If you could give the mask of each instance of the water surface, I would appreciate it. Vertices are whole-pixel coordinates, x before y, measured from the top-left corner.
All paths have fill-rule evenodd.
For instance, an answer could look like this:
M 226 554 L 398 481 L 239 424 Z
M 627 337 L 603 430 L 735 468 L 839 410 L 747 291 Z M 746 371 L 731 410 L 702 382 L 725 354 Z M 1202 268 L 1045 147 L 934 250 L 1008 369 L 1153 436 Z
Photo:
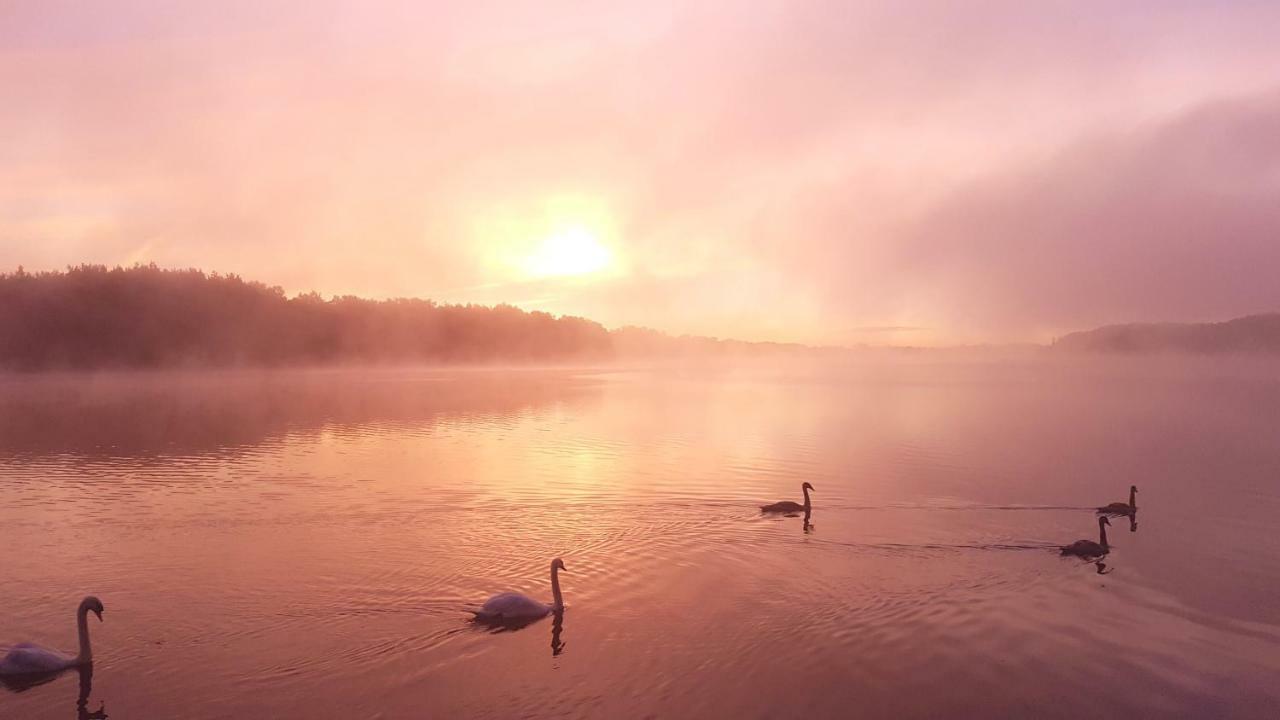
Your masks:
M 1277 717 L 1280 705 L 1280 422 L 1280 370 L 1264 364 L 1070 363 L 1022 360 L 645 370 L 274 372 L 0 376 L 0 645 L 25 639 L 74 650 L 74 610 L 83 594 L 96 593 L 107 607 L 103 624 L 91 619 L 96 659 L 90 684 L 74 672 L 17 693 L 0 686 L 0 718 L 80 718 L 102 707 L 111 718 L 726 717 Z M 550 600 L 547 565 L 562 556 L 567 612 L 513 632 L 489 632 L 468 622 L 466 611 L 497 591 L 517 590 Z M 1130 483 L 1140 487 L 1137 527 L 1117 518 L 1105 567 L 1058 557 L 1056 546 L 1097 535 L 1092 506 L 1126 499 Z M 800 497 L 803 481 L 816 485 L 812 517 L 761 517 L 758 504 Z

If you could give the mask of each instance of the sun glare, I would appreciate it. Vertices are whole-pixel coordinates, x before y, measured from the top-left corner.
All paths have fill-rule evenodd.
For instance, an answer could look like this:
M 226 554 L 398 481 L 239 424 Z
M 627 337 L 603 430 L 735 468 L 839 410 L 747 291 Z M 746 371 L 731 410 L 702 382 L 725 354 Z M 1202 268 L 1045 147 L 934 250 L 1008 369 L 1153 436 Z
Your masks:
M 593 232 L 581 226 L 572 226 L 557 231 L 548 236 L 524 261 L 524 270 L 530 275 L 536 277 L 575 276 L 598 272 L 608 268 L 612 261 L 612 254 Z

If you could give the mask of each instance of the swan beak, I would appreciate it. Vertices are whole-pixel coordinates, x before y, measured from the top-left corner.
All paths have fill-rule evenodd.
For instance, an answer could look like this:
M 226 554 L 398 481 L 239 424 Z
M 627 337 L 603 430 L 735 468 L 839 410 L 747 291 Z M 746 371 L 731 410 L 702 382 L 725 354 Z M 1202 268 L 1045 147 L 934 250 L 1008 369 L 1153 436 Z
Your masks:
M 101 623 L 103 619 L 102 615 L 102 611 L 96 610 L 97 609 L 93 610 L 93 611 L 99 620 Z

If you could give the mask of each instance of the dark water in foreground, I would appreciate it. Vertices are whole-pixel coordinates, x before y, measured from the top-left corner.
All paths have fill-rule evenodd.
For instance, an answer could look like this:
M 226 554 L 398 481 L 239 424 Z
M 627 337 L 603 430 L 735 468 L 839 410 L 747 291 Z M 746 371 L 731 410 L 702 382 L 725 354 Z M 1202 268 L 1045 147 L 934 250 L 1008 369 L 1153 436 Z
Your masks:
M 1280 367 L 1031 364 L 1024 362 L 645 372 L 334 372 L 0 378 L 0 645 L 27 640 L 75 650 L 74 608 L 85 593 L 106 603 L 105 622 L 90 624 L 97 660 L 83 713 L 103 709 L 111 718 L 728 717 L 1278 717 L 1280 702 Z M 563 556 L 567 613 L 514 632 L 491 633 L 468 624 L 464 610 L 507 588 L 550 600 L 547 564 Z M 1140 487 L 1137 531 L 1117 519 L 1106 569 L 1056 556 L 1055 545 L 1097 536 L 1091 506 L 1125 499 L 1130 483 Z M 0 688 L 0 718 L 75 718 L 82 682 L 72 673 L 19 693 Z M 761 518 L 756 504 L 799 497 L 803 480 L 817 486 L 811 528 L 800 518 Z

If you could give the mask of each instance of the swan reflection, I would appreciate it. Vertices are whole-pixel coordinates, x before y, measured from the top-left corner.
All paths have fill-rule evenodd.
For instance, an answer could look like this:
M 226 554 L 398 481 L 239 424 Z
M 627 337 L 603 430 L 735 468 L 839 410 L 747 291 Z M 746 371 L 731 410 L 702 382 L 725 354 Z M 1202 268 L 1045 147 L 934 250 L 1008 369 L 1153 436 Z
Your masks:
M 473 618 L 472 622 L 484 628 L 493 634 L 518 631 L 523 629 L 542 620 L 544 617 L 496 619 Z M 559 608 L 550 613 L 553 619 L 551 629 L 551 639 L 550 644 L 553 658 L 561 655 L 566 645 L 562 638 L 564 626 L 564 608 Z
M 79 676 L 79 689 L 76 705 L 77 712 L 76 716 L 77 720 L 103 720 L 108 717 L 105 711 L 105 703 L 101 701 L 98 710 L 89 712 L 88 703 L 92 690 L 93 664 L 87 664 L 75 668 Z M 0 685 L 11 692 L 18 693 L 52 682 L 66 673 L 66 669 L 58 671 L 20 675 L 0 675 Z
M 565 644 L 561 638 L 563 627 L 564 610 L 561 608 L 554 613 L 551 641 L 552 657 L 558 657 L 563 651 Z
M 814 527 L 810 521 L 811 517 L 811 512 L 807 509 L 803 518 L 803 532 L 806 534 L 810 534 Z
M 103 720 L 108 717 L 105 711 L 105 702 L 100 701 L 99 708 L 93 712 L 88 712 L 88 701 L 92 691 L 92 680 L 93 670 L 91 664 L 79 667 L 79 692 L 77 700 L 77 720 Z

